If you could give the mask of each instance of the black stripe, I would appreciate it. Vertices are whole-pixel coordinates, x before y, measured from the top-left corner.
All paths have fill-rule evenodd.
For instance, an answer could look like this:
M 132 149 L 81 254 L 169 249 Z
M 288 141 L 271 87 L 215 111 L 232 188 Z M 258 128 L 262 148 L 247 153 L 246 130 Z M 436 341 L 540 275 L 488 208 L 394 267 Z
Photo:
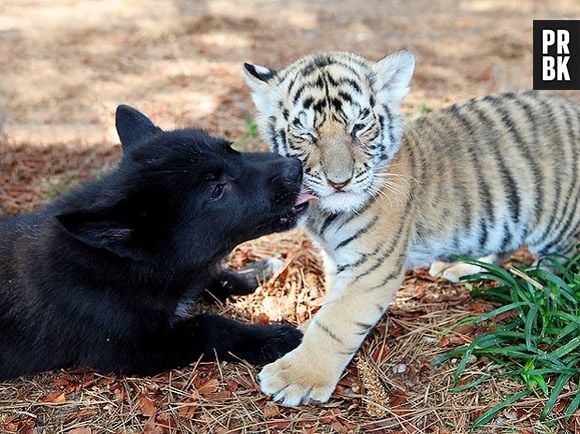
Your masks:
M 353 100 L 350 94 L 341 90 L 339 91 L 338 92 L 338 96 L 342 98 L 345 101 L 352 104 Z
M 381 283 L 365 290 L 368 293 L 373 291 L 377 289 L 383 288 L 389 281 L 394 280 L 400 277 L 404 268 L 407 257 L 407 253 L 406 250 L 403 254 L 399 255 L 394 267 L 394 271 L 390 272 L 381 282 Z
M 575 129 L 572 123 L 570 109 L 569 105 L 563 104 L 561 108 L 564 112 L 564 116 L 568 133 L 569 144 L 570 144 L 572 151 L 572 174 L 578 174 L 578 162 L 579 158 L 578 154 L 579 150 L 578 146 L 576 142 L 580 142 L 580 114 L 575 111 L 578 123 L 576 123 L 577 128 Z M 578 200 L 580 196 L 580 192 L 578 189 L 578 185 L 580 182 L 580 177 L 576 176 L 575 180 L 569 191 L 566 205 L 568 208 L 569 202 L 574 195 L 574 191 L 576 191 L 575 201 L 574 205 L 570 208 L 571 212 L 564 227 L 569 227 L 569 230 L 562 234 L 562 239 L 565 240 L 577 236 L 578 232 L 573 233 L 578 230 L 578 221 L 570 221 L 573 216 L 578 216 Z
M 362 92 L 361 88 L 358 83 L 354 80 L 349 78 L 342 78 L 334 81 L 334 86 L 343 85 L 345 84 L 351 87 L 354 91 L 360 95 Z
M 283 146 L 287 145 L 286 144 L 287 139 L 285 130 L 283 129 L 279 129 L 278 132 L 278 136 Z
M 294 86 L 298 80 L 297 81 L 296 76 L 294 76 L 292 80 L 290 82 L 288 86 L 287 94 L 290 95 Z M 284 74 L 282 81 L 286 78 L 286 74 Z
M 375 260 L 375 264 L 369 269 L 364 271 L 363 273 L 356 276 L 353 281 L 357 280 L 364 275 L 370 274 L 380 266 L 386 258 L 390 256 L 393 252 L 402 238 L 402 236 L 406 228 L 406 232 L 409 232 L 409 230 L 406 226 L 410 223 L 410 219 L 403 219 L 396 232 L 389 247 Z M 403 213 L 404 216 L 408 215 L 409 211 L 411 207 L 411 201 L 408 201 L 405 209 Z
M 520 215 L 520 208 L 521 204 L 516 180 L 506 166 L 505 162 L 498 147 L 498 143 L 492 139 L 487 142 L 490 146 L 489 147 L 499 168 L 500 174 L 503 180 L 502 184 L 504 187 L 504 196 L 507 202 L 507 205 L 510 211 L 512 221 L 516 224 L 519 223 Z M 495 130 L 494 138 L 498 136 L 497 127 L 496 129 L 495 124 L 479 107 L 477 103 L 480 101 L 473 100 L 466 106 L 474 113 L 475 113 L 484 124 L 488 125 Z
M 502 122 L 512 136 L 517 147 L 531 169 L 533 180 L 535 185 L 529 187 L 534 189 L 534 215 L 536 220 L 539 214 L 539 204 L 543 202 L 544 194 L 544 185 L 545 179 L 539 164 L 531 154 L 529 146 L 523 139 L 520 133 L 511 118 L 510 114 L 505 107 L 501 105 L 501 100 L 496 97 L 489 96 L 485 98 L 492 102 L 492 107 L 499 113 Z M 537 141 L 537 133 L 533 115 L 530 112 L 529 105 L 527 108 L 516 98 L 510 99 L 523 110 L 527 117 L 533 132 L 533 136 Z
M 350 237 L 340 242 L 334 249 L 334 250 L 338 250 L 338 249 L 347 245 L 354 240 L 358 238 L 362 235 L 368 232 L 376 223 L 378 219 L 378 216 L 375 216 L 367 225 L 360 229 L 360 230 Z
M 485 218 L 481 217 L 480 220 L 480 224 L 481 232 L 479 238 L 479 243 L 478 241 L 479 248 L 482 253 L 486 251 L 486 247 L 488 236 L 488 231 L 487 224 Z
M 318 56 L 312 59 L 301 68 L 300 73 L 303 77 L 306 77 L 326 66 L 335 63 L 330 57 L 326 56 Z
M 344 63 L 340 61 L 336 61 L 335 64 L 340 66 L 352 73 L 360 82 L 363 79 L 358 70 L 347 63 Z M 359 63 L 359 67 L 360 66 L 364 68 L 365 66 Z M 348 60 L 352 62 L 352 59 Z
M 383 107 L 385 114 L 387 118 L 387 123 L 389 138 L 390 144 L 392 147 L 395 143 L 395 141 L 393 129 L 393 116 L 389 109 L 386 103 Z
M 333 222 L 338 218 L 339 214 L 338 213 L 336 214 L 330 214 L 324 221 L 318 232 L 321 237 L 330 225 Z
M 347 356 L 351 356 L 359 349 L 357 348 L 343 351 L 339 351 L 339 354 Z
M 374 324 L 369 324 L 357 321 L 356 323 L 354 324 L 362 330 L 356 334 L 361 335 L 363 336 L 369 333 L 369 331 L 373 328 Z
M 540 222 L 545 200 L 545 178 L 541 166 L 537 164 L 536 160 L 532 157 L 531 152 L 523 153 L 529 160 L 534 162 L 531 165 L 536 184 L 535 194 L 536 193 L 534 207 L 535 205 L 534 224 L 538 224 Z M 528 122 L 528 126 L 531 130 L 531 137 L 533 137 L 535 148 L 539 149 L 540 132 L 538 131 L 537 118 L 532 107 L 516 94 L 511 93 L 506 95 L 507 97 L 525 113 Z M 535 153 L 534 151 L 534 157 L 538 157 Z
M 340 225 L 336 229 L 339 230 L 354 219 L 354 218 L 359 217 L 365 214 L 366 211 L 375 203 L 376 199 L 376 197 L 370 197 L 364 205 L 364 206 L 351 214 L 343 220 L 342 220 Z
M 285 143 L 284 144 L 280 144 L 278 135 L 276 133 L 275 123 L 276 121 L 275 117 L 271 116 L 268 120 L 268 131 L 270 138 L 270 142 L 273 143 L 273 151 L 278 154 L 283 155 L 282 150 L 282 148 Z
M 478 150 L 471 141 L 466 147 L 472 163 L 475 168 L 473 171 L 476 177 L 478 188 L 478 200 L 483 203 L 483 207 L 485 216 L 480 218 L 480 226 L 482 229 L 479 240 L 479 247 L 481 251 L 485 251 L 488 237 L 488 219 L 492 225 L 495 223 L 495 214 L 489 185 L 482 171 L 482 166 L 478 154 Z M 475 138 L 474 129 L 455 104 L 446 110 L 451 114 L 452 118 L 456 120 L 466 132 L 469 138 Z
M 575 216 L 579 200 L 580 195 L 576 193 L 576 196 L 571 208 L 569 208 L 570 203 L 567 201 L 563 216 L 564 218 L 567 213 L 567 217 L 564 224 L 558 229 L 558 233 L 554 235 L 553 240 L 544 247 L 543 250 L 544 253 L 550 253 L 550 251 L 556 244 L 565 245 L 570 233 L 571 233 L 579 228 L 571 224 L 572 220 Z
M 562 182 L 563 178 L 560 170 L 555 167 L 553 171 L 555 180 L 555 194 L 553 198 L 552 206 L 549 215 L 549 222 L 541 234 L 534 239 L 540 241 L 546 240 L 555 229 L 562 216 L 557 216 L 558 209 L 561 204 L 562 198 Z M 547 101 L 543 98 L 539 98 L 537 94 L 534 94 L 535 99 L 542 108 L 542 112 L 546 114 L 548 121 L 555 131 L 556 140 L 553 140 L 552 144 L 560 153 L 559 158 L 564 159 L 565 157 L 563 149 L 564 139 L 556 120 L 552 106 L 551 101 Z
M 306 109 L 310 108 L 310 107 L 313 103 L 314 102 L 314 98 L 310 96 L 310 97 L 305 98 L 302 104 L 303 104 L 303 108 Z
M 571 237 L 573 232 L 578 230 L 577 225 L 578 222 L 572 220 L 577 216 L 580 193 L 578 190 L 578 186 L 580 179 L 577 175 L 578 174 L 578 147 L 576 144 L 577 139 L 576 136 L 577 132 L 569 119 L 569 113 L 566 106 L 561 108 L 566 111 L 566 120 L 568 131 L 568 138 L 571 146 L 572 154 L 572 176 L 576 175 L 576 177 L 566 195 L 567 199 L 561 215 L 558 219 L 562 225 L 557 230 L 557 234 L 553 235 L 552 241 L 545 246 L 542 251 L 548 253 L 552 247 L 559 243 L 565 245 L 569 237 Z M 547 231 L 546 236 L 551 234 Z M 554 216 L 551 217 L 555 220 Z
M 504 224 L 504 237 L 502 241 L 501 246 L 499 250 L 501 252 L 506 252 L 506 250 L 510 244 L 511 242 L 512 235 L 511 234 L 510 227 L 507 221 L 505 221 Z
M 318 100 L 313 106 L 313 110 L 318 113 L 321 113 L 326 110 L 325 109 L 327 106 L 327 101 L 324 99 L 320 99 L 322 100 Z
M 329 329 L 315 318 L 314 317 L 313 321 L 315 325 L 316 325 L 322 330 L 329 335 L 332 339 L 341 344 L 343 344 L 342 340 L 337 336 Z
M 452 188 L 455 190 L 456 197 L 460 198 L 461 202 L 461 206 L 459 209 L 462 220 L 463 228 L 471 234 L 472 218 L 472 205 L 466 184 L 463 178 L 463 169 L 460 165 L 451 163 L 451 168 L 450 172 Z M 432 131 L 436 132 L 443 142 L 445 141 L 448 135 L 448 131 L 453 129 L 447 128 L 443 124 L 445 117 L 438 119 L 433 119 L 433 121 L 429 123 Z M 460 247 L 460 238 L 465 238 L 461 236 L 461 228 L 455 228 L 454 243 L 457 251 L 463 251 Z

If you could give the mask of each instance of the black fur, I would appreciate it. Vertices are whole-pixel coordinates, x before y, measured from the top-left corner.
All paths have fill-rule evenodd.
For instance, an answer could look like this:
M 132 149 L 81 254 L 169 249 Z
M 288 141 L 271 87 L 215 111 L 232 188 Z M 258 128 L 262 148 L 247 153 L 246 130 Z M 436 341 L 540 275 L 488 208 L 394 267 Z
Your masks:
M 117 169 L 101 179 L 88 184 L 35 213 L 0 219 L 0 379 L 63 367 L 82 366 L 99 370 L 138 374 L 150 374 L 189 363 L 200 357 L 234 360 L 236 356 L 258 365 L 271 362 L 298 345 L 302 334 L 288 325 L 245 324 L 212 314 L 205 313 L 190 317 L 178 316 L 178 306 L 193 302 L 207 288 L 224 294 L 249 293 L 248 278 L 218 268 L 219 261 L 236 245 L 247 240 L 293 227 L 304 206 L 293 207 L 300 188 L 302 175 L 299 161 L 267 153 L 237 153 L 226 141 L 214 138 L 200 130 L 190 129 L 163 132 L 142 114 L 126 105 L 117 109 L 116 123 L 124 153 Z

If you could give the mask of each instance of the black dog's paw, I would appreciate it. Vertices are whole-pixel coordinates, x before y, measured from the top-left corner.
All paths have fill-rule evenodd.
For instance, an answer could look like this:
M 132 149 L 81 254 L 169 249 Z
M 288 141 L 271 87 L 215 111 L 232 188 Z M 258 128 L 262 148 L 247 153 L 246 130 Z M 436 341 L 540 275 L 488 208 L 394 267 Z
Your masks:
M 254 325 L 255 328 L 259 329 L 254 337 L 252 344 L 252 348 L 244 351 L 243 358 L 252 364 L 263 365 L 273 362 L 292 350 L 300 344 L 303 336 L 302 332 L 291 326 L 282 324 L 268 326 Z
M 281 269 L 284 265 L 283 261 L 273 257 L 268 259 L 255 261 L 248 264 L 243 268 L 237 271 L 236 275 L 246 282 L 246 288 L 253 288 L 249 293 L 253 292 L 258 286 L 259 282 L 269 278 Z M 233 295 L 243 295 L 245 294 L 237 293 Z
M 237 271 L 221 270 L 218 274 L 215 281 L 208 289 L 213 297 L 223 302 L 228 297 L 232 295 L 244 295 L 253 294 L 259 285 L 259 281 L 268 278 L 280 269 L 283 264 L 282 261 L 275 258 L 270 259 L 257 261 L 250 263 L 245 267 Z

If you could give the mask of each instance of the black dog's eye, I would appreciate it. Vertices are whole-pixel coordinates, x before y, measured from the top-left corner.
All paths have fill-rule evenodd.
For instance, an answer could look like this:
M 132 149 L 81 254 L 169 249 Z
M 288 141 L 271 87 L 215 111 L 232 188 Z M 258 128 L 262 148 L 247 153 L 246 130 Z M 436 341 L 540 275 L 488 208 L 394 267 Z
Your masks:
M 358 131 L 359 132 L 365 128 L 365 124 L 360 123 L 356 123 L 352 128 L 351 133 L 351 137 L 354 139 L 352 140 L 356 139 Z
M 210 197 L 211 200 L 216 200 L 222 197 L 223 194 L 225 189 L 225 184 L 221 183 L 222 184 L 217 184 L 212 191 Z

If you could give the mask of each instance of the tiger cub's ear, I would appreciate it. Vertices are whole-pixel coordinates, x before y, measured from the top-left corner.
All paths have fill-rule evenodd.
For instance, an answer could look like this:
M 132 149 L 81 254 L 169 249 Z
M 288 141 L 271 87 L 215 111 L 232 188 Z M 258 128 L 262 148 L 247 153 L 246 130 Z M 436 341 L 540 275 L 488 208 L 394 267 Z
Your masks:
M 413 55 L 409 50 L 400 51 L 388 56 L 377 62 L 372 66 L 378 78 L 377 97 L 383 104 L 399 104 L 409 90 L 409 84 L 413 74 L 415 65 L 415 60 Z
M 258 110 L 263 114 L 269 114 L 272 110 L 272 104 L 270 96 L 272 89 L 272 78 L 276 76 L 276 71 L 262 66 L 248 63 L 244 63 L 243 66 L 246 82 L 252 90 L 252 97 Z

